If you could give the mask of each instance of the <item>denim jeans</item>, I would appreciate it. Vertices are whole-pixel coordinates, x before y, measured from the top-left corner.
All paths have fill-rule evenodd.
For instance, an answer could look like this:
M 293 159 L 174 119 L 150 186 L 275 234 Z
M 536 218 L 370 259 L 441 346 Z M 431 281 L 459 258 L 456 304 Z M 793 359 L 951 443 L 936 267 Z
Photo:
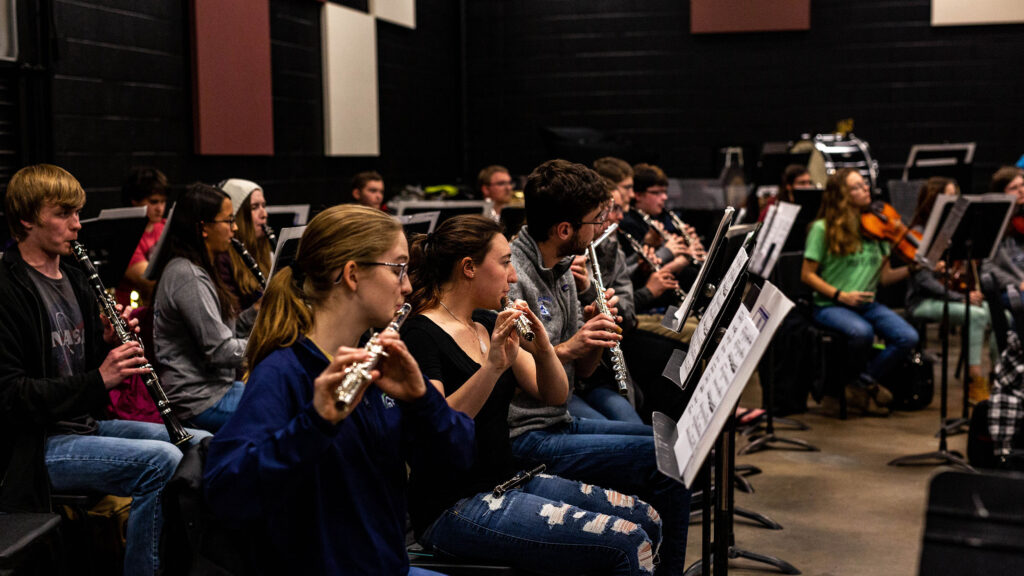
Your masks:
M 547 464 L 547 472 L 576 480 L 610 488 L 629 494 L 636 494 L 659 512 L 663 520 L 660 575 L 683 574 L 689 517 L 690 493 L 682 484 L 661 474 L 657 469 L 652 428 L 648 426 L 619 422 L 574 418 L 571 423 L 546 429 L 529 431 L 512 439 L 512 454 L 526 465 Z
M 200 414 L 193 416 L 189 422 L 190 425 L 215 433 L 225 424 L 235 412 L 243 394 L 245 387 L 244 382 L 236 381 L 224 396 L 215 404 Z
M 968 366 L 979 366 L 981 362 L 985 337 L 985 331 L 990 322 L 988 306 L 983 302 L 981 306 L 972 306 L 970 312 L 970 331 L 968 358 Z M 925 299 L 916 306 L 911 314 L 913 318 L 935 322 L 942 319 L 943 301 L 938 299 Z M 966 307 L 963 302 L 949 302 L 949 319 L 951 325 L 960 326 L 964 324 Z
M 640 499 L 579 482 L 541 474 L 522 486 L 496 498 L 489 491 L 464 499 L 442 514 L 423 534 L 423 544 L 453 556 L 502 563 L 533 572 L 565 574 L 594 573 L 621 575 L 652 574 L 654 554 L 661 539 L 661 523 L 656 511 Z
M 612 420 L 637 424 L 643 424 L 639 415 L 626 398 L 607 387 L 598 387 L 579 392 L 574 392 L 569 401 L 568 407 L 570 414 L 575 417 L 602 420 Z
M 99 429 L 97 435 L 55 435 L 46 440 L 45 461 L 53 491 L 61 493 L 94 492 L 132 497 L 132 502 L 127 527 L 127 540 L 124 570 L 125 575 L 153 574 L 159 570 L 159 544 L 163 522 L 161 496 L 163 488 L 175 471 L 182 456 L 181 450 L 169 443 L 167 430 L 162 424 L 117 420 L 99 421 Z M 211 434 L 204 431 L 190 429 L 193 445 Z
M 858 370 L 866 363 L 865 373 L 879 381 L 918 345 L 918 336 L 917 331 L 901 317 L 885 306 L 876 302 L 872 302 L 855 309 L 839 305 L 815 308 L 813 321 L 827 328 L 845 335 L 852 359 L 850 369 Z M 876 332 L 885 342 L 886 348 L 869 361 L 867 360 Z

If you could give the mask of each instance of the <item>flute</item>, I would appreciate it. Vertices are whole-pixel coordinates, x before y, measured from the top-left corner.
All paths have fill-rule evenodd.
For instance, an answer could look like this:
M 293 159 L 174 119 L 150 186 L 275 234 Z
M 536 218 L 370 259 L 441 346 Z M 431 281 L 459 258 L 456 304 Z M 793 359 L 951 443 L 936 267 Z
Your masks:
M 614 347 L 610 349 L 612 366 L 618 393 L 623 396 L 628 396 L 628 375 L 625 361 L 620 344 L 616 341 Z M 592 242 L 587 249 L 587 258 L 591 264 L 593 279 L 597 293 L 596 302 L 601 313 L 611 316 L 610 310 L 605 299 L 605 291 L 595 248 Z
M 267 282 L 257 262 L 247 250 L 242 242 L 236 238 L 231 238 L 231 243 L 232 247 L 239 255 L 243 262 L 253 275 L 257 281 L 262 291 L 266 290 Z
M 645 262 L 656 272 L 660 271 L 662 268 L 649 259 L 643 251 L 643 245 L 624 230 L 620 230 L 620 231 L 641 259 Z M 684 300 L 687 293 L 677 286 L 674 290 L 680 301 Z
M 514 322 L 515 327 L 521 338 L 531 343 L 535 339 L 535 335 L 531 328 L 532 324 L 530 320 L 522 313 Z M 513 301 L 506 296 L 505 295 L 502 299 L 503 310 L 521 311 L 516 308 Z
M 108 319 L 115 334 L 121 343 L 136 342 L 142 348 L 142 341 L 131 329 L 125 320 L 118 314 L 115 301 L 107 292 L 83 245 L 73 240 L 71 247 L 73 253 L 88 277 L 88 281 L 103 315 Z M 155 404 L 168 432 L 170 441 L 173 445 L 180 446 L 192 438 L 174 413 L 153 366 L 148 362 L 140 367 L 148 371 L 140 376 L 147 390 Z
M 346 413 L 350 412 L 354 408 L 353 403 L 355 398 L 370 382 L 372 378 L 371 372 L 377 365 L 382 357 L 388 356 L 380 342 L 380 332 L 375 332 L 363 348 L 369 352 L 369 358 L 364 361 L 350 365 L 344 369 L 342 381 L 335 391 L 335 400 L 336 408 Z M 392 320 L 384 330 L 398 332 L 411 310 L 411 304 L 405 303 L 396 313 Z

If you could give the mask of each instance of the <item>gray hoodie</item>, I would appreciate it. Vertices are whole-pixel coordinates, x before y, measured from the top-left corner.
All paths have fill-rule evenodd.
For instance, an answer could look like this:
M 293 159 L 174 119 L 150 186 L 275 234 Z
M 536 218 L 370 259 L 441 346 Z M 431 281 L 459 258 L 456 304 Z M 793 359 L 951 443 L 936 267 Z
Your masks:
M 178 417 L 188 419 L 209 409 L 226 394 L 235 380 L 236 369 L 242 367 L 247 339 L 235 337 L 235 317 L 225 323 L 221 318 L 220 303 L 212 280 L 204 270 L 184 258 L 174 258 L 167 265 L 160 278 L 154 303 L 154 347 L 161 381 Z
M 552 268 L 545 268 L 537 245 L 525 225 L 511 244 L 512 260 L 519 281 L 511 286 L 509 298 L 525 300 L 543 323 L 552 345 L 557 345 L 570 339 L 583 325 L 581 309 L 578 300 L 576 287 L 570 268 L 573 258 L 569 256 L 561 260 Z M 528 431 L 542 429 L 572 421 L 566 405 L 548 406 L 528 394 L 518 393 L 511 403 L 509 413 L 510 436 L 515 437 Z M 563 365 L 570 383 L 574 382 L 574 367 L 572 363 Z

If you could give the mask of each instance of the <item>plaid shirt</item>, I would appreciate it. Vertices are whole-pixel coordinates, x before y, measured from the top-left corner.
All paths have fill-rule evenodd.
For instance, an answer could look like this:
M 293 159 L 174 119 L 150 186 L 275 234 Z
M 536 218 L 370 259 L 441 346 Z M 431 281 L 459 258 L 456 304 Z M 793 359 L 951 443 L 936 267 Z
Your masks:
M 1011 450 L 1011 442 L 1024 416 L 1024 348 L 1018 335 L 1011 330 L 1008 334 L 1007 347 L 1001 354 L 995 368 L 995 374 L 989 410 L 989 430 L 994 441 L 996 456 L 1006 456 Z

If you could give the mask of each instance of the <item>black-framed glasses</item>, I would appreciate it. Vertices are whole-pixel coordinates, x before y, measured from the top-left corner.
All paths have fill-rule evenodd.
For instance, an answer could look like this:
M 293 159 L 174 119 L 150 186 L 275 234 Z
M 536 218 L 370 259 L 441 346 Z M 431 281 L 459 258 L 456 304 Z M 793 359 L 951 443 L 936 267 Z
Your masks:
M 398 268 L 398 280 L 400 284 L 403 281 L 407 275 L 408 263 L 379 262 L 357 261 L 356 264 L 363 266 L 386 266 L 393 269 Z M 334 282 L 334 284 L 340 284 L 344 272 L 343 268 L 339 273 Z
M 593 221 L 581 221 L 580 224 L 582 225 L 591 224 L 589 225 L 601 226 L 605 224 L 608 218 L 609 213 L 608 210 L 604 210 L 597 216 L 597 220 Z
M 207 224 L 218 223 L 223 223 L 228 224 L 230 225 L 235 224 L 235 220 L 233 218 L 231 219 L 226 219 L 205 221 L 203 222 Z

